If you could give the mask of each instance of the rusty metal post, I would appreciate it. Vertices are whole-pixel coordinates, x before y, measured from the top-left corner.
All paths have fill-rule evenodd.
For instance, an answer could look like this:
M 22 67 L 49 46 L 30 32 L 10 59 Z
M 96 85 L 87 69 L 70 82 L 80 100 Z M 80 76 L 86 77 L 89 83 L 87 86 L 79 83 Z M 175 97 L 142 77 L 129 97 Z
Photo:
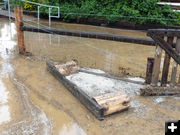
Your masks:
M 14 9 L 15 15 L 15 19 L 17 31 L 18 42 L 19 52 L 20 54 L 24 54 L 26 51 L 24 40 L 24 30 L 23 32 L 20 28 L 23 24 L 23 17 L 22 8 L 19 6 L 15 6 Z

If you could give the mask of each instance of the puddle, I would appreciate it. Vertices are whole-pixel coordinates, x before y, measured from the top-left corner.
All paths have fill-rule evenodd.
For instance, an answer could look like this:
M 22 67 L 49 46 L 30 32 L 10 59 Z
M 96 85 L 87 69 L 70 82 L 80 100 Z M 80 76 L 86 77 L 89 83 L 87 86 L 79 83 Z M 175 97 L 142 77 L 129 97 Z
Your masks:
M 0 81 L 0 105 L 3 104 L 7 103 L 8 101 L 8 92 L 5 87 L 1 80 Z M 1 78 L 0 77 L 0 79 L 1 79 Z
M 59 135 L 88 135 L 76 124 L 71 124 L 69 125 L 64 125 L 61 129 L 59 133 Z
M 7 105 L 0 105 L 0 125 L 4 123 L 4 122 L 8 122 L 12 119 L 11 118 L 9 110 L 9 106 Z
M 0 125 L 4 123 L 5 122 L 9 122 L 11 119 L 9 108 L 8 103 L 8 92 L 5 87 L 1 80 L 0 81 Z
M 5 77 L 12 74 L 11 79 L 16 79 L 11 83 L 16 87 L 11 90 L 8 88 L 9 84 L 2 81 L 6 89 L 1 100 L 0 107 L 3 107 L 0 129 L 0 135 L 7 135 L 15 134 L 22 135 L 29 135 L 33 134 L 42 135 L 70 135 L 82 135 L 86 134 L 91 135 L 102 135 L 117 134 L 121 133 L 122 135 L 133 134 L 142 134 L 151 135 L 152 133 L 156 135 L 164 134 L 164 121 L 168 119 L 178 119 L 180 112 L 179 108 L 180 104 L 178 98 L 167 99 L 168 103 L 166 104 L 161 104 L 164 100 L 156 98 L 146 98 L 138 96 L 139 90 L 142 86 L 138 84 L 134 84 L 126 82 L 102 78 L 101 81 L 95 80 L 94 76 L 87 76 L 82 73 L 71 78 L 84 89 L 84 83 L 89 87 L 88 92 L 93 95 L 111 91 L 117 92 L 117 91 L 121 90 L 126 93 L 131 97 L 131 108 L 127 111 L 120 113 L 118 113 L 106 118 L 103 122 L 98 120 L 69 92 L 49 73 L 46 70 L 45 62 L 41 61 L 41 58 L 49 58 L 58 61 L 65 62 L 74 59 L 78 60 L 79 65 L 83 67 L 88 67 L 87 71 L 98 73 L 102 73 L 112 71 L 115 73 L 119 73 L 123 72 L 127 75 L 144 76 L 147 63 L 147 57 L 151 57 L 154 56 L 154 47 L 149 47 L 138 45 L 119 42 L 70 37 L 55 35 L 51 36 L 51 46 L 49 41 L 50 36 L 47 34 L 34 33 L 30 32 L 25 32 L 25 39 L 28 52 L 29 51 L 39 58 L 39 60 L 33 61 L 16 55 L 16 38 L 14 29 L 15 25 L 14 23 L 6 23 L 0 24 L 0 76 Z M 132 35 L 139 35 L 144 38 L 145 32 L 134 32 L 115 29 L 117 30 L 101 28 L 96 31 L 106 31 L 109 33 L 113 33 Z M 92 28 L 91 26 L 81 26 L 69 24 L 64 24 L 62 25 L 57 25 L 58 29 L 62 27 L 72 29 L 96 30 L 96 27 Z M 6 96 L 14 95 L 19 100 L 12 100 L 10 103 L 10 98 L 6 98 Z M 135 81 L 139 81 L 143 82 L 142 78 L 127 78 Z M 20 115 L 18 121 L 13 121 L 17 114 Z M 85 80 L 89 78 L 93 85 L 90 84 Z M 5 129 L 1 130 L 4 125 L 7 125 Z M 97 90 L 95 92 L 90 90 L 92 88 Z M 12 28 L 12 33 L 8 27 L 8 26 Z M 0 89 L 0 93 L 3 93 L 2 88 Z M 93 72 L 90 68 L 94 68 Z M 147 128 L 143 128 L 145 124 Z M 116 127 L 119 123 L 120 126 Z M 0 81 L 4 78 L 0 78 Z M 154 102 L 160 102 L 157 104 Z M 15 106 L 19 105 L 19 108 Z

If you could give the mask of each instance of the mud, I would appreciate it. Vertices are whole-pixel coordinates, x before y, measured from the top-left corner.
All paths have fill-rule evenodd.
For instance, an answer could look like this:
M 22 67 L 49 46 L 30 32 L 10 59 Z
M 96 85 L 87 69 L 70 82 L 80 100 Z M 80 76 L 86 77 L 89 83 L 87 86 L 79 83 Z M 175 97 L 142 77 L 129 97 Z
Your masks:
M 17 134 L 18 135 L 32 135 L 30 134 L 39 135 L 87 135 L 110 135 L 126 135 L 134 134 L 159 135 L 164 134 L 164 124 L 165 120 L 175 119 L 179 119 L 180 113 L 180 97 L 142 97 L 135 93 L 134 93 L 136 101 L 131 104 L 131 108 L 127 111 L 115 114 L 108 117 L 103 121 L 98 120 L 48 72 L 46 70 L 46 65 L 44 60 L 49 59 L 60 61 L 66 61 L 73 58 L 78 60 L 79 64 L 86 67 L 92 67 L 96 68 L 117 74 L 130 74 L 136 76 L 144 76 L 145 72 L 147 57 L 154 55 L 154 47 L 146 47 L 139 45 L 130 44 L 111 41 L 107 41 L 92 39 L 87 39 L 52 35 L 38 34 L 27 32 L 25 33 L 26 43 L 28 50 L 33 53 L 34 57 L 25 57 L 17 54 L 15 25 L 6 21 L 0 23 L 0 76 L 0 95 L 3 94 L 4 98 L 0 97 L 0 111 L 5 105 L 7 109 L 3 109 L 9 115 L 0 121 L 0 134 L 5 135 Z M 79 29 L 83 28 L 92 29 L 114 32 L 114 29 L 109 29 L 86 26 L 81 26 L 74 25 Z M 141 35 L 141 33 L 135 32 L 134 34 L 130 32 L 133 35 Z M 63 27 L 68 26 L 71 24 L 63 24 Z M 115 30 L 117 33 L 119 30 Z

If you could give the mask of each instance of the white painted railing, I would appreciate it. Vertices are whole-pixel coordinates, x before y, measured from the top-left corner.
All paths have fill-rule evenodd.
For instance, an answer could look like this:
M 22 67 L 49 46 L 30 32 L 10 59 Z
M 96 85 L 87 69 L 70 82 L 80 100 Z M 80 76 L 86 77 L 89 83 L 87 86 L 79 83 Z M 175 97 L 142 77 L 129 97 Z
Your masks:
M 26 0 L 22 0 L 20 1 L 24 2 L 36 5 L 38 8 L 37 15 L 38 13 L 38 23 L 39 25 L 40 17 L 40 7 L 45 7 L 49 8 L 49 27 L 51 24 L 51 18 L 60 18 L 60 7 L 59 6 L 55 6 L 47 5 L 39 3 L 33 2 Z M 9 18 L 10 19 L 11 18 L 10 13 L 10 0 L 4 0 L 4 2 L 8 4 Z M 50 11 L 54 8 L 58 10 L 57 12 L 57 16 L 52 16 L 52 12 Z
M 175 2 L 177 3 L 173 2 L 174 3 L 170 2 L 159 2 L 156 4 L 161 5 L 168 5 L 174 7 L 172 6 L 176 7 L 180 7 L 180 3 Z M 180 12 L 180 10 L 174 10 L 172 11 Z

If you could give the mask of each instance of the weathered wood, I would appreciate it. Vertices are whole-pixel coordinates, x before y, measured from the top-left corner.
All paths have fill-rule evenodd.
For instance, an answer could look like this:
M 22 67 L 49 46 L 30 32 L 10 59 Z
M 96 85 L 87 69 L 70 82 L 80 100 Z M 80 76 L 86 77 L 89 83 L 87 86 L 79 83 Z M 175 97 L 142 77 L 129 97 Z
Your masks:
M 130 105 L 129 104 L 130 100 L 128 96 L 126 94 L 118 93 L 106 93 L 108 94 L 104 94 L 100 96 L 94 97 L 93 98 L 99 105 L 103 107 L 105 111 L 104 110 L 104 115 L 106 116 L 116 112 L 124 110 L 129 108 Z
M 88 38 L 93 38 L 98 39 L 109 40 L 123 42 L 133 43 L 145 45 L 154 46 L 155 44 L 153 40 L 146 38 L 139 38 L 135 37 L 123 36 L 112 34 L 100 33 L 94 32 L 90 32 L 74 31 L 60 29 L 48 28 L 40 28 L 23 26 L 22 25 L 21 30 L 26 31 L 35 32 L 46 33 L 62 35 L 71 36 L 81 37 Z
M 148 33 L 153 33 L 160 36 L 165 36 L 172 37 L 176 37 L 180 35 L 180 29 L 150 29 L 149 28 Z
M 61 83 L 77 98 L 80 102 L 96 116 L 99 120 L 103 120 L 104 118 L 104 111 L 103 107 L 102 107 L 90 97 L 82 90 L 65 78 L 65 76 L 64 76 L 58 71 L 54 65 L 54 63 L 50 61 L 48 61 L 46 62 L 47 66 L 47 70 Z
M 162 48 L 161 47 L 157 45 L 156 48 L 155 53 L 155 57 L 154 61 L 153 70 L 151 84 L 153 85 L 157 85 L 159 79 L 160 69 L 161 60 L 162 52 Z
M 163 67 L 162 75 L 161 84 L 162 86 L 166 84 L 167 84 L 168 78 L 169 68 L 170 62 L 170 58 L 171 58 L 169 54 L 167 53 L 165 53 L 165 55 Z M 167 41 L 172 47 L 173 41 L 174 38 L 173 37 L 168 37 Z
M 147 60 L 147 64 L 146 75 L 146 79 L 145 83 L 147 84 L 151 84 L 152 77 L 153 71 L 154 62 L 154 58 L 148 58 Z
M 58 64 L 54 66 L 57 68 L 57 69 L 61 74 L 66 76 L 74 73 L 78 72 L 78 66 L 76 62 L 75 61 L 72 61 L 68 62 L 64 64 Z
M 147 86 L 149 87 L 141 88 L 140 91 L 140 95 L 145 96 L 160 96 L 175 95 L 180 95 L 180 87 L 157 87 Z
M 26 51 L 24 39 L 24 31 L 21 30 L 21 26 L 23 25 L 23 17 L 22 10 L 21 6 L 15 6 L 14 9 L 15 15 L 15 19 L 17 31 L 18 42 L 19 52 L 20 54 L 24 54 Z
M 174 85 L 176 81 L 176 76 L 177 72 L 178 64 L 175 60 L 173 63 L 171 78 L 171 85 Z M 180 55 L 180 37 L 177 37 L 176 45 L 176 49 L 177 53 L 179 53 Z
M 168 53 L 179 65 L 180 63 L 180 56 L 177 51 L 174 50 L 172 46 L 163 39 L 158 35 L 151 34 L 151 38 L 163 49 L 164 49 L 166 53 Z

